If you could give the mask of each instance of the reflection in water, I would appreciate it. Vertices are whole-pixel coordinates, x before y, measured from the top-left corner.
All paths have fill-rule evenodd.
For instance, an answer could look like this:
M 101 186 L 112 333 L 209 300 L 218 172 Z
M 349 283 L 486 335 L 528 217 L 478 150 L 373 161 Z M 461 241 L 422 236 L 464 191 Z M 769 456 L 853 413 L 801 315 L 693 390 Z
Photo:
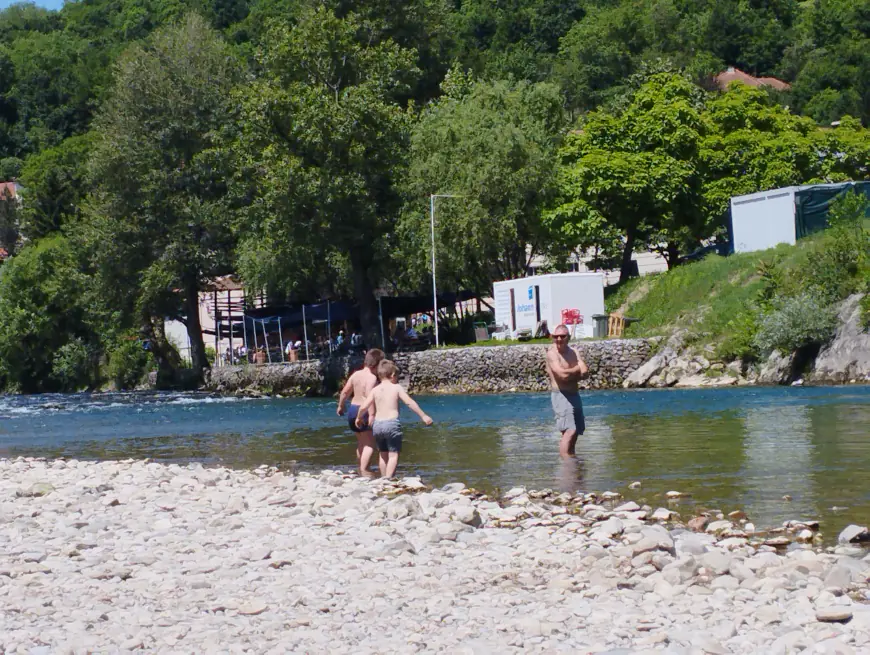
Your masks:
M 587 427 L 583 436 L 579 438 L 577 450 L 578 458 L 582 458 L 582 468 L 578 473 L 582 475 L 579 488 L 585 491 L 603 491 L 611 489 L 615 479 L 613 456 L 613 440 L 611 426 L 601 417 L 593 416 L 586 419 Z
M 870 514 L 870 489 L 867 472 L 870 467 L 870 404 L 843 403 L 813 406 L 810 411 L 811 437 L 813 446 L 808 476 L 813 482 L 814 517 L 831 517 L 823 527 L 828 537 L 833 537 L 844 527 L 850 523 L 865 525 Z
M 833 537 L 846 522 L 865 523 L 870 510 L 870 439 L 870 387 L 851 387 L 585 392 L 587 431 L 578 441 L 576 461 L 564 463 L 558 456 L 558 437 L 547 394 L 429 397 L 421 400 L 436 425 L 425 429 L 413 415 L 405 414 L 405 440 L 399 473 L 422 476 L 434 486 L 457 480 L 485 490 L 505 490 L 518 485 L 588 491 L 619 490 L 641 503 L 664 505 L 663 492 L 673 489 L 692 495 L 678 508 L 689 513 L 695 504 L 724 510 L 744 509 L 759 526 L 805 515 L 822 520 L 824 532 Z M 166 460 L 193 460 L 237 466 L 298 463 L 300 469 L 354 468 L 354 440 L 344 421 L 335 416 L 335 403 L 327 400 L 283 399 L 236 400 L 193 394 L 146 394 L 0 397 L 0 439 L 0 453 L 97 458 L 149 457 Z M 641 491 L 631 494 L 625 487 L 635 479 L 643 482 Z M 829 510 L 834 506 L 850 508 L 838 514 Z M 783 502 L 782 495 L 790 494 L 795 501 Z
M 776 407 L 748 409 L 744 418 L 746 435 L 745 450 L 745 464 L 741 476 L 747 489 L 747 502 L 753 506 L 752 519 L 763 525 L 769 524 L 786 509 L 793 518 L 811 518 L 813 514 L 813 484 L 807 473 L 810 468 L 813 448 L 810 437 L 810 409 L 803 405 L 786 405 Z M 785 495 L 791 496 L 792 501 L 783 501 Z
M 561 458 L 559 466 L 559 472 L 557 488 L 560 492 L 576 493 L 578 490 L 582 490 L 584 485 L 584 464 L 582 455 L 577 456 Z

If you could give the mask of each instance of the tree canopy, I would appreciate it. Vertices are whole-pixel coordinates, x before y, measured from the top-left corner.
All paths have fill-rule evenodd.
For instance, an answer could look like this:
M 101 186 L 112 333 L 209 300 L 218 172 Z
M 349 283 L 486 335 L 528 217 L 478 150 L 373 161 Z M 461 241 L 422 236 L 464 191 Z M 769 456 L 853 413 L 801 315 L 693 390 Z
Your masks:
M 700 91 L 680 75 L 656 74 L 635 93 L 627 109 L 616 115 L 603 111 L 592 112 L 568 137 L 560 153 L 560 201 L 549 215 L 550 222 L 561 228 L 581 247 L 611 254 L 621 249 L 621 279 L 628 277 L 632 252 L 642 244 L 649 248 L 664 246 L 670 262 L 681 249 L 680 239 L 697 242 L 711 235 L 705 227 L 698 200 L 701 192 L 701 173 L 698 157 L 705 128 L 701 115 L 702 103 Z
M 429 198 L 433 194 L 460 196 L 436 200 L 437 274 L 445 288 L 486 294 L 493 279 L 525 275 L 532 257 L 543 256 L 552 270 L 563 270 L 569 252 L 583 252 L 595 267 L 621 267 L 624 278 L 636 250 L 657 250 L 674 266 L 693 250 L 723 236 L 730 196 L 779 186 L 870 178 L 870 0 L 407 0 L 69 0 L 56 12 L 23 1 L 0 11 L 0 182 L 17 181 L 21 202 L 0 198 L 0 244 L 11 256 L 0 267 L 12 270 L 0 285 L 14 329 L 59 352 L 57 360 L 29 358 L 21 371 L 1 370 L 7 385 L 21 389 L 75 388 L 108 378 L 131 385 L 122 362 L 144 367 L 135 339 L 147 339 L 154 364 L 166 372 L 180 361 L 162 331 L 165 318 L 186 322 L 197 372 L 208 365 L 198 319 L 198 295 L 214 276 L 235 272 L 246 286 L 279 302 L 353 297 L 360 305 L 366 339 L 377 342 L 376 294 L 430 292 Z M 719 87 L 713 76 L 729 67 L 785 81 L 791 89 Z M 28 319 L 38 304 L 88 320 Z M 0 332 L 0 356 L 16 347 L 11 329 Z M 53 287 L 72 292 L 75 308 L 60 304 Z
M 95 141 L 90 159 L 91 177 L 95 184 L 78 237 L 89 252 L 107 302 L 132 320 L 177 315 L 187 324 L 194 369 L 208 368 L 200 325 L 198 293 L 209 279 L 229 272 L 232 235 L 227 214 L 222 203 L 226 185 L 214 150 L 217 136 L 231 116 L 230 92 L 238 78 L 238 64 L 220 37 L 197 15 L 191 15 L 174 27 L 162 28 L 143 44 L 130 49 L 119 62 L 114 85 L 95 122 Z
M 454 199 L 437 199 L 438 274 L 446 288 L 471 289 L 485 294 L 494 280 L 518 277 L 525 273 L 532 257 L 551 251 L 559 240 L 541 222 L 542 210 L 552 197 L 555 156 L 565 119 L 557 87 L 544 83 L 470 82 L 457 70 L 445 82 L 449 92 L 423 114 L 413 133 L 410 153 L 411 165 L 406 186 L 409 197 L 400 228 L 399 259 L 410 289 L 421 288 L 430 270 L 429 207 L 431 193 L 452 194 Z
M 317 262 L 344 262 L 355 296 L 360 303 L 363 327 L 372 343 L 379 335 L 375 295 L 377 252 L 385 250 L 383 240 L 393 229 L 402 202 L 396 185 L 405 168 L 412 116 L 403 103 L 418 76 L 414 52 L 374 33 L 364 18 L 352 13 L 341 19 L 325 7 L 308 10 L 292 28 L 280 27 L 270 37 L 273 47 L 259 62 L 263 72 L 257 80 L 239 90 L 242 106 L 239 133 L 231 148 L 235 151 L 241 185 L 256 199 L 243 211 L 240 269 L 252 283 L 292 292 L 312 280 L 312 273 L 324 270 Z

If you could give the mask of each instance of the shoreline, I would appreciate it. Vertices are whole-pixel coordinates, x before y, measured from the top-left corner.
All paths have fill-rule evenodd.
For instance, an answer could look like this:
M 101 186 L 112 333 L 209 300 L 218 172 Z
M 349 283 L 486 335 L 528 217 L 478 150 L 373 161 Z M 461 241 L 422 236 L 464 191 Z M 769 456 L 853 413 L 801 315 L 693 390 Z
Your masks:
M 754 382 L 743 384 L 732 384 L 677 385 L 669 387 L 659 386 L 640 386 L 601 388 L 580 388 L 579 392 L 583 394 L 593 392 L 656 392 L 689 391 L 727 389 L 770 389 L 777 388 L 842 389 L 870 387 L 870 380 L 863 379 L 837 383 L 833 382 L 804 382 L 785 384 Z M 177 393 L 193 393 L 216 398 L 263 399 L 281 399 L 290 398 L 320 400 L 337 400 L 338 391 L 324 395 L 306 394 L 300 395 L 265 392 L 247 389 L 236 391 L 211 391 L 204 388 L 191 391 Z M 416 397 L 436 397 L 460 395 L 485 397 L 518 394 L 547 394 L 549 389 L 522 389 L 512 388 L 501 391 L 432 391 L 410 392 Z M 130 393 L 153 392 L 153 389 L 138 389 L 130 392 L 119 392 L 109 391 L 89 393 Z M 165 393 L 174 393 L 168 389 Z
M 743 517 L 733 517 L 732 529 L 693 532 L 661 520 L 668 507 L 647 510 L 614 495 L 580 496 L 512 489 L 497 502 L 456 482 L 433 490 L 417 478 L 372 481 L 334 471 L 288 474 L 272 467 L 244 470 L 130 460 L 97 462 L 20 458 L 0 460 L 0 514 L 9 527 L 1 533 L 4 611 L 0 613 L 0 650 L 12 653 L 80 652 L 87 649 L 204 652 L 248 647 L 256 652 L 516 652 L 520 651 L 601 653 L 629 648 L 639 652 L 787 652 L 824 643 L 829 652 L 858 652 L 870 647 L 869 560 L 866 549 L 846 544 L 825 550 L 798 543 L 785 550 L 732 534 Z M 795 527 L 795 537 L 814 526 Z

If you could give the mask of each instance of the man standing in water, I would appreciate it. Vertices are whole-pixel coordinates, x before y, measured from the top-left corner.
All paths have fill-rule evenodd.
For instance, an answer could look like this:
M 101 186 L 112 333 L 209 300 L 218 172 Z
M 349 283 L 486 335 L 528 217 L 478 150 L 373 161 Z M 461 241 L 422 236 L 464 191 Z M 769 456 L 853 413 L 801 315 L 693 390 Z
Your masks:
M 552 333 L 553 345 L 548 348 L 546 362 L 551 385 L 551 400 L 556 419 L 557 429 L 561 432 L 560 454 L 563 458 L 574 456 L 577 437 L 585 431 L 585 422 L 581 400 L 578 390 L 578 381 L 588 374 L 588 367 L 585 363 L 569 345 L 569 331 L 565 325 L 559 325 Z
M 384 357 L 383 351 L 379 349 L 370 349 L 365 356 L 363 368 L 350 376 L 340 393 L 337 410 L 339 416 L 344 415 L 346 399 L 351 395 L 351 402 L 348 414 L 348 423 L 351 430 L 355 433 L 357 440 L 357 448 L 356 452 L 360 475 L 365 476 L 369 475 L 368 467 L 375 448 L 375 440 L 367 417 L 363 417 L 362 428 L 356 424 L 360 406 L 364 404 L 374 388 L 378 383 L 377 370 L 379 364 Z

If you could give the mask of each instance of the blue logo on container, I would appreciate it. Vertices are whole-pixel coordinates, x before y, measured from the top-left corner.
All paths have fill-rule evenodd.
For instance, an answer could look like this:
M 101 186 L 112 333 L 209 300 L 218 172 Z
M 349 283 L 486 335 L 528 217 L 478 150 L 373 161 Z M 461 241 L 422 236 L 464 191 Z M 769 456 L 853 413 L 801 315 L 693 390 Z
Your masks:
M 529 300 L 533 300 L 534 298 L 534 293 L 533 288 L 534 287 L 530 286 L 528 288 L 528 298 Z

